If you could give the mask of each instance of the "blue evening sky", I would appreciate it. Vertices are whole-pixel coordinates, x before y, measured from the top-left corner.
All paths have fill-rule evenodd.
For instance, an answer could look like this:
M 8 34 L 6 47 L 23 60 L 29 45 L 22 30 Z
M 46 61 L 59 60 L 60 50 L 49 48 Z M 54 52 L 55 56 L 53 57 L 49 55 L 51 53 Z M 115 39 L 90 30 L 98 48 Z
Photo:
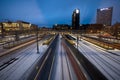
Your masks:
M 21 20 L 35 24 L 39 25 L 40 26 L 46 26 L 50 27 L 54 24 L 67 24 L 71 25 L 72 16 L 72 12 L 77 8 L 80 9 L 80 24 L 96 23 L 96 14 L 97 8 L 111 7 L 112 5 L 113 9 L 113 16 L 112 23 L 120 22 L 120 0 L 0 0 L 0 21 L 12 20 L 11 21 Z

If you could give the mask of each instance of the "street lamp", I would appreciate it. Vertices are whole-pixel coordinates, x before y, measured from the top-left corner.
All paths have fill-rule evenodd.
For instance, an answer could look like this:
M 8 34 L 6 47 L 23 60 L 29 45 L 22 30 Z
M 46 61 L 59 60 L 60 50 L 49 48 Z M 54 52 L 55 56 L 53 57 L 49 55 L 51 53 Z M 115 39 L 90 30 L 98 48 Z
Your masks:
M 77 50 L 78 48 L 78 44 L 79 38 L 77 33 L 77 35 Z
M 38 37 L 38 26 L 36 29 L 36 36 L 37 48 L 37 53 L 39 53 L 39 48 Z

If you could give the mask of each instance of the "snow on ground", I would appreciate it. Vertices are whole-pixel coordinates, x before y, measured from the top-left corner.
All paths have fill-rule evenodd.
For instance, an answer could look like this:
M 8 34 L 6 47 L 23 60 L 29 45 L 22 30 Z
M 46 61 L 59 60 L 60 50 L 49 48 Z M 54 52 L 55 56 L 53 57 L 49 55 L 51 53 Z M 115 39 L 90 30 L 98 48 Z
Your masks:
M 120 61 L 119 63 L 120 59 L 120 58 L 118 58 L 120 56 L 118 56 L 111 54 L 100 49 L 98 49 L 94 47 L 87 45 L 82 42 L 79 42 L 79 51 L 83 53 L 82 54 L 86 56 L 89 60 L 90 61 L 96 66 L 97 66 L 98 69 L 109 79 L 119 79 L 120 77 L 120 72 L 119 74 L 120 70 Z M 115 59 L 115 56 L 118 57 Z
M 120 53 L 120 50 L 114 49 L 116 50 L 106 50 L 100 47 L 88 42 L 84 40 L 80 41 L 79 42 L 79 48 L 78 48 L 81 53 L 93 64 L 104 74 L 107 78 L 111 80 L 113 79 L 117 80 L 120 79 L 120 72 L 119 74 L 120 70 L 120 55 L 119 57 Z M 76 37 L 73 35 L 72 35 L 72 36 Z
M 23 74 L 27 73 L 27 70 L 39 59 L 40 59 L 44 52 L 46 51 L 47 47 L 46 45 L 41 45 L 40 43 L 39 48 L 40 52 L 38 55 L 36 47 L 31 49 L 32 50 L 25 50 L 23 55 L 17 57 L 19 58 L 19 59 L 15 61 L 15 62 L 11 64 L 0 72 L 0 79 L 5 80 L 19 80 L 23 75 Z
M 61 34 L 59 40 L 58 44 L 58 48 L 56 54 L 57 52 L 55 60 L 55 65 L 54 63 L 55 67 L 55 70 L 54 74 L 55 72 L 54 79 L 55 80 L 63 80 L 61 79 L 66 80 L 70 80 L 70 76 L 71 78 L 71 80 L 77 80 L 77 78 L 73 68 L 71 62 L 70 62 L 66 52 L 63 46 L 62 44 L 61 46 Z

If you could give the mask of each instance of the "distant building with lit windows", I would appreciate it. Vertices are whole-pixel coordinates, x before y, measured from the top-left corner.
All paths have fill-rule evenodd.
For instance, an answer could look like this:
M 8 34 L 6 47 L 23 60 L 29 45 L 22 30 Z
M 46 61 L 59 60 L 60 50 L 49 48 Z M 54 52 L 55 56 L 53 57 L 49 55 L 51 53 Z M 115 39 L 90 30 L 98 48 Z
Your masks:
M 120 22 L 118 22 L 114 24 L 111 28 L 112 35 L 116 37 L 116 39 L 120 39 Z
M 66 30 L 70 29 L 70 26 L 67 24 L 55 24 L 54 26 L 53 24 L 53 29 L 56 30 Z
M 32 26 L 31 25 L 30 23 L 22 21 L 13 22 L 7 21 L 9 22 L 2 22 L 1 24 L 5 32 L 6 31 L 11 31 L 24 30 L 30 30 Z
M 20 30 L 30 30 L 31 26 L 32 25 L 28 22 L 21 21 L 17 21 L 18 25 L 19 23 Z
M 6 31 L 11 31 L 20 30 L 19 25 L 18 23 L 14 22 L 3 22 L 2 25 L 3 25 L 3 29 Z
M 12 33 L 12 35 L 16 33 L 17 35 L 17 31 L 19 34 L 19 32 L 23 32 L 26 33 L 24 32 L 28 33 L 28 32 L 32 33 L 33 32 L 34 34 L 34 30 L 35 32 L 38 26 L 34 24 L 28 23 L 30 22 L 18 21 L 15 22 L 9 21 L 6 22 L 0 22 L 0 38 L 6 36 L 7 35 L 11 35 Z
M 79 9 L 75 9 L 73 12 L 72 17 L 72 29 L 78 30 L 79 28 L 79 23 L 80 19 L 79 21 L 80 17 L 79 19 L 80 15 L 80 13 Z
M 2 35 L 2 23 L 0 23 L 0 35 Z
M 96 22 L 98 24 L 102 24 L 106 26 L 111 26 L 112 21 L 112 17 L 113 7 L 107 7 L 109 8 L 105 8 L 97 9 L 97 14 L 96 19 L 97 17 Z

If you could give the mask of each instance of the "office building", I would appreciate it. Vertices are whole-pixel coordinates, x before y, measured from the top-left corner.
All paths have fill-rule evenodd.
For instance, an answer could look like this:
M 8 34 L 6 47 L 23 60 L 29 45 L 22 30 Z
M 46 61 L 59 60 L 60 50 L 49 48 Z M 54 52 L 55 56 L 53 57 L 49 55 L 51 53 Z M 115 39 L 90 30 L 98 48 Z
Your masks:
M 107 7 L 109 8 L 105 8 L 97 9 L 97 14 L 96 19 L 97 17 L 96 22 L 98 24 L 103 24 L 105 26 L 111 26 L 112 21 L 112 17 L 113 7 Z
M 80 19 L 79 21 L 80 17 L 79 19 L 80 13 L 79 9 L 75 9 L 73 12 L 72 17 L 72 29 L 78 30 L 79 28 L 79 23 Z

